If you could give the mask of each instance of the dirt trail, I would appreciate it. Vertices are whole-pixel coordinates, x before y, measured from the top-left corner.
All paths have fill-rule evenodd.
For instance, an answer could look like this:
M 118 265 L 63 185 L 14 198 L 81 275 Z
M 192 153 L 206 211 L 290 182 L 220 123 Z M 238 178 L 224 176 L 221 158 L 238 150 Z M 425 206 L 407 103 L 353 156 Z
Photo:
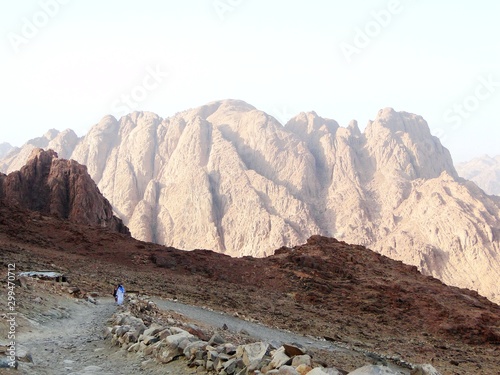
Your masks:
M 330 342 L 300 335 L 294 333 L 268 327 L 261 324 L 250 322 L 227 314 L 223 312 L 214 311 L 169 300 L 154 298 L 153 300 L 160 309 L 174 311 L 183 315 L 190 319 L 215 327 L 221 328 L 225 324 L 228 330 L 236 333 L 241 332 L 245 333 L 257 340 L 268 342 L 272 344 L 276 347 L 286 344 L 295 343 L 305 347 L 356 354 L 356 353 L 340 347 L 336 346 Z
M 17 341 L 18 347 L 26 350 L 32 354 L 33 363 L 20 362 L 18 373 L 28 375 L 129 375 L 141 373 L 155 375 L 166 374 L 175 375 L 196 374 L 196 369 L 188 368 L 184 360 L 175 361 L 165 365 L 158 365 L 153 361 L 130 354 L 116 346 L 111 346 L 110 340 L 104 340 L 104 327 L 113 313 L 119 309 L 112 298 L 98 298 L 96 305 L 86 301 L 38 291 L 37 296 L 29 302 L 31 308 L 23 312 L 24 320 Z M 160 309 L 177 312 L 182 315 L 189 321 L 201 327 L 209 327 L 219 330 L 225 325 L 228 333 L 243 334 L 253 341 L 265 341 L 277 347 L 284 343 L 297 343 L 308 350 L 313 349 L 333 352 L 335 356 L 356 357 L 361 360 L 364 354 L 335 346 L 329 342 L 299 335 L 291 332 L 270 328 L 260 324 L 249 322 L 227 314 L 167 300 L 155 298 L 155 302 Z M 6 369 L 0 369 L 0 374 L 11 374 L 16 372 Z M 405 374 L 409 370 L 393 366 Z
M 29 332 L 25 332 L 19 335 L 19 342 L 32 353 L 34 364 L 21 364 L 21 373 L 32 374 L 49 374 L 54 375 L 65 374 L 114 374 L 119 373 L 128 374 L 137 373 L 137 368 L 122 372 L 120 366 L 120 358 L 112 358 L 111 355 L 109 342 L 104 341 L 102 335 L 104 325 L 116 308 L 111 299 L 100 299 L 96 305 L 86 302 L 77 302 L 60 299 L 57 306 L 40 316 L 42 323 L 32 320 L 33 328 Z M 128 364 L 122 369 L 127 370 Z
M 18 338 L 18 343 L 32 354 L 33 363 L 20 363 L 18 373 L 28 375 L 113 375 L 117 374 L 124 375 L 142 373 L 155 375 L 168 373 L 172 375 L 191 374 L 193 370 L 187 368 L 185 364 L 181 361 L 160 367 L 154 364 L 141 365 L 141 359 L 126 352 L 115 346 L 111 346 L 110 341 L 103 339 L 103 329 L 107 321 L 117 309 L 112 298 L 103 298 L 97 299 L 97 305 L 84 301 L 76 301 L 65 298 L 59 298 L 55 306 L 34 319 L 30 319 L 31 327 L 28 331 L 21 333 Z M 8 370 L 2 370 L 8 375 L 16 372 Z

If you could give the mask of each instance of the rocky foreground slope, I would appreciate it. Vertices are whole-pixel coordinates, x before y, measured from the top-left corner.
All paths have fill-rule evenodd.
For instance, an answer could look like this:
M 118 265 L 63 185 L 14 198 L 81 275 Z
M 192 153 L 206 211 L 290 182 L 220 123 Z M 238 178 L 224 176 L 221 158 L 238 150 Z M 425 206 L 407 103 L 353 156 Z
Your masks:
M 136 238 L 186 249 L 207 248 L 233 256 L 263 256 L 271 254 L 275 248 L 303 243 L 312 235 L 320 234 L 367 246 L 380 253 L 416 266 L 426 274 L 435 276 L 446 283 L 476 290 L 494 301 L 500 302 L 500 198 L 488 196 L 475 185 L 458 177 L 448 151 L 430 131 L 422 117 L 388 108 L 380 111 L 362 133 L 354 120 L 345 129 L 332 120 L 322 118 L 313 112 L 299 114 L 283 126 L 271 116 L 241 101 L 228 100 L 208 104 L 164 119 L 152 113 L 134 112 L 118 120 L 108 115 L 79 140 L 72 131 L 51 132 L 7 156 L 2 162 L 5 170 L 17 169 L 24 164 L 26 156 L 34 144 L 52 148 L 86 165 L 91 176 Z
M 53 270 L 65 273 L 72 284 L 84 291 L 95 291 L 107 297 L 117 282 L 123 282 L 127 289 L 224 311 L 251 320 L 340 343 L 359 352 L 376 353 L 354 359 L 335 353 L 316 353 L 314 358 L 332 366 L 348 370 L 394 357 L 413 363 L 430 363 L 444 374 L 496 374 L 500 369 L 500 308 L 475 292 L 446 286 L 438 280 L 421 274 L 416 268 L 390 259 L 359 245 L 353 246 L 330 238 L 315 236 L 302 245 L 291 248 L 282 247 L 272 256 L 264 258 L 234 258 L 206 250 L 187 252 L 140 241 L 104 228 L 82 225 L 14 207 L 0 204 L 0 263 L 4 265 L 16 263 L 16 271 Z M 24 294 L 18 288 L 19 298 Z

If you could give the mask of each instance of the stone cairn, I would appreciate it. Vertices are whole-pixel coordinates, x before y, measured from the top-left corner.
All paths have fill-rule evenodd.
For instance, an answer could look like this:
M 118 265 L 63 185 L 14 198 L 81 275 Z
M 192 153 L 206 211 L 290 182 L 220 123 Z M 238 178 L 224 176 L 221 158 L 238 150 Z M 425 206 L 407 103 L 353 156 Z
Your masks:
M 300 375 L 398 375 L 403 373 L 393 371 L 389 367 L 377 365 L 368 365 L 349 372 L 330 367 L 315 366 L 311 356 L 300 346 L 292 344 L 285 344 L 278 348 L 274 348 L 268 343 L 260 342 L 238 345 L 228 342 L 216 332 L 209 338 L 200 330 L 169 317 L 166 320 L 166 324 L 157 324 L 161 314 L 154 302 L 139 297 L 131 300 L 110 319 L 110 326 L 105 327 L 105 338 L 111 340 L 111 344 L 119 347 L 142 358 L 148 358 L 144 364 L 155 361 L 159 364 L 165 364 L 175 360 L 184 359 L 189 367 L 196 368 L 196 372 L 201 373 L 225 375 L 254 375 L 259 374 Z M 411 375 L 440 375 L 440 373 L 430 365 L 416 365 L 411 371 Z

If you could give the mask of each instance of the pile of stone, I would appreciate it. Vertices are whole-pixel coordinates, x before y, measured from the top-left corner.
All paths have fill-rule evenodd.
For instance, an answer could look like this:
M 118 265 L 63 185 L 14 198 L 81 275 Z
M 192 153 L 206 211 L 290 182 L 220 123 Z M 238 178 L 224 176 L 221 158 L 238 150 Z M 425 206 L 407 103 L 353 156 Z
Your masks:
M 137 300 L 129 301 L 128 309 L 114 315 L 110 326 L 106 328 L 106 336 L 111 339 L 111 343 L 120 347 L 142 358 L 149 358 L 145 363 L 155 359 L 160 365 L 182 358 L 187 361 L 188 366 L 195 367 L 197 372 L 224 375 L 271 374 L 286 375 L 344 375 L 348 373 L 332 367 L 328 368 L 315 365 L 311 356 L 300 345 L 286 344 L 276 348 L 264 342 L 236 345 L 223 339 L 219 334 L 215 333 L 206 341 L 203 332 L 187 327 L 184 322 L 183 329 L 176 325 L 183 325 L 170 318 L 167 325 L 160 324 L 153 322 L 149 324 L 133 313 L 139 313 L 149 318 L 155 314 L 156 306 L 151 301 Z M 402 373 L 393 371 L 389 367 L 370 365 L 358 369 L 349 373 L 351 375 L 396 375 Z M 411 373 L 421 375 L 440 375 L 431 365 L 416 366 Z

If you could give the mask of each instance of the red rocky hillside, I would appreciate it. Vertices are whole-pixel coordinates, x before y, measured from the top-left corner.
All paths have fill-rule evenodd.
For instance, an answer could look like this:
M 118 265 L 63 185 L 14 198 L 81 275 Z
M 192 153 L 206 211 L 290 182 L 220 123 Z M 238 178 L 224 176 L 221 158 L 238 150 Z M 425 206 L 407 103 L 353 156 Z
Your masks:
M 0 174 L 0 199 L 10 204 L 14 204 L 27 209 L 69 220 L 76 223 L 102 226 L 118 232 L 128 234 L 129 230 L 120 219 L 114 216 L 112 208 L 107 199 L 103 197 L 95 183 L 87 172 L 87 168 L 73 160 L 58 159 L 57 153 L 51 150 L 45 151 L 41 149 L 34 149 L 26 165 L 19 171 L 13 172 L 8 175 Z

